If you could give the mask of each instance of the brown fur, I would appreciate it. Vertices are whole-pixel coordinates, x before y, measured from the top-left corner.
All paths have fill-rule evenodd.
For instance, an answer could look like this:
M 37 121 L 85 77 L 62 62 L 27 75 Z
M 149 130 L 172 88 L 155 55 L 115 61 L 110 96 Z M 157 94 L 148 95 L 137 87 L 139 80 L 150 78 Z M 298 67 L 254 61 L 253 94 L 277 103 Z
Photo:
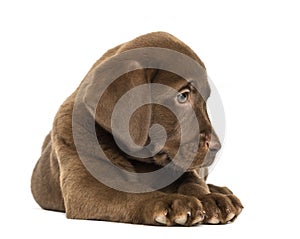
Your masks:
M 162 224 L 175 225 L 177 216 L 190 211 L 191 213 L 183 225 L 192 225 L 199 218 L 197 222 L 214 223 L 213 218 L 222 223 L 234 220 L 239 214 L 242 208 L 240 201 L 232 193 L 229 189 L 206 184 L 204 179 L 200 177 L 199 172 L 211 163 L 204 161 L 205 156 L 210 153 L 209 161 L 213 159 L 220 146 L 218 139 L 213 130 L 207 114 L 205 101 L 199 93 L 192 94 L 190 99 L 201 129 L 197 156 L 189 169 L 177 180 L 167 187 L 157 191 L 146 193 L 126 193 L 108 187 L 98 181 L 89 173 L 80 160 L 74 143 L 72 131 L 72 115 L 77 89 L 60 107 L 54 121 L 52 131 L 47 135 L 42 148 L 42 154 L 33 172 L 31 184 L 32 193 L 37 203 L 44 209 L 66 212 L 68 218 L 105 220 L 132 223 L 157 225 L 161 224 L 156 219 L 162 212 L 167 211 L 166 221 Z M 146 159 L 140 159 L 127 156 L 118 148 L 111 135 L 110 120 L 113 108 L 116 102 L 125 92 L 138 85 L 149 82 L 164 84 L 179 90 L 186 84 L 185 80 L 174 74 L 166 71 L 154 69 L 144 69 L 131 72 L 122 76 L 109 86 L 102 97 L 96 111 L 95 123 L 99 143 L 114 164 L 129 171 L 138 172 L 146 172 L 155 170 L 167 164 L 176 153 L 180 142 L 180 132 L 176 118 L 170 111 L 160 105 L 146 105 L 136 111 L 130 123 L 130 131 L 135 143 L 142 145 L 147 145 L 149 127 L 156 122 L 166 129 L 168 138 L 163 150 L 152 158 Z M 157 32 L 141 36 L 133 40 L 118 46 L 108 51 L 95 63 L 90 72 L 98 68 L 106 60 L 127 50 L 144 47 L 158 47 L 171 49 L 189 56 L 205 68 L 203 63 L 193 51 L 181 41 L 169 34 L 161 32 Z M 183 160 L 188 157 L 191 144 L 187 143 L 185 153 L 181 156 Z M 89 89 L 87 97 L 93 97 L 93 89 Z M 191 128 L 190 136 L 192 140 L 195 136 Z M 234 213 L 234 218 L 228 218 L 228 213 Z M 206 85 L 208 92 L 207 79 L 201 79 Z M 161 99 L 166 100 L 162 92 Z

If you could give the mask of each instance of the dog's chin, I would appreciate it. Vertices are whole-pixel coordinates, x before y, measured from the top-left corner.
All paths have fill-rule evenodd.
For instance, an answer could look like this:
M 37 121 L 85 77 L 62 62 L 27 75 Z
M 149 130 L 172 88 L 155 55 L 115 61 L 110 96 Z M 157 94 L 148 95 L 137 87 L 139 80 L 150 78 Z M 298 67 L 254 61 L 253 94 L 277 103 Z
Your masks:
M 178 171 L 191 171 L 211 166 L 214 163 L 215 157 L 216 154 L 210 154 L 210 153 L 205 156 L 206 157 L 201 157 L 195 160 L 187 167 L 186 166 L 188 165 L 182 165 L 173 163 L 172 165 L 172 169 Z M 161 166 L 159 167 L 163 167 L 167 165 L 173 161 L 173 157 L 172 159 L 167 152 L 161 152 L 159 153 L 153 157 L 155 164 Z M 186 159 L 186 163 L 187 161 L 189 159 Z
M 194 165 L 193 163 L 186 171 L 192 171 L 197 170 L 201 168 L 207 168 L 211 166 L 213 164 L 214 160 L 215 159 L 210 159 L 210 161 L 206 161 L 206 159 L 203 163 Z
M 200 167 L 198 168 L 202 168 L 211 166 L 213 164 L 215 160 L 215 156 L 211 157 L 205 157 L 205 158 L 202 164 L 198 166 Z

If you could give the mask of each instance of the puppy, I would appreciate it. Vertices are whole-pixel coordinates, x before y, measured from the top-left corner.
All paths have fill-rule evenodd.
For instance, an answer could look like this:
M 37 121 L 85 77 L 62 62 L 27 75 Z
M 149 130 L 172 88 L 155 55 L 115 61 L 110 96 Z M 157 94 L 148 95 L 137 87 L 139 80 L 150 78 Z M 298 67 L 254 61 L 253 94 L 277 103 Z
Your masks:
M 37 203 L 44 209 L 65 212 L 67 218 L 104 220 L 139 224 L 160 225 L 180 225 L 191 226 L 199 223 L 212 224 L 224 224 L 236 219 L 243 207 L 239 199 L 227 188 L 206 184 L 207 169 L 212 163 L 221 146 L 219 140 L 212 127 L 206 109 L 206 101 L 210 93 L 204 64 L 192 50 L 182 42 L 168 33 L 158 32 L 144 35 L 107 51 L 94 65 L 75 92 L 62 104 L 55 117 L 52 130 L 46 137 L 42 147 L 42 154 L 33 171 L 31 182 L 32 193 Z M 139 87 L 140 91 L 136 94 L 131 91 Z M 186 57 L 192 60 L 186 64 Z

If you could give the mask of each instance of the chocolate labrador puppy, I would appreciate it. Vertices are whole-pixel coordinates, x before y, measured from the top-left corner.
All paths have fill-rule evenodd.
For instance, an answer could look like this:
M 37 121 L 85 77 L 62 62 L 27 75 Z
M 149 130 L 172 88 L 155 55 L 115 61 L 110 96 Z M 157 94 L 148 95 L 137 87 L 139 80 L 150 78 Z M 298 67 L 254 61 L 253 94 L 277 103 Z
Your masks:
M 61 106 L 54 120 L 52 131 L 47 135 L 42 147 L 42 154 L 34 169 L 31 181 L 32 193 L 37 203 L 44 209 L 66 212 L 67 218 L 104 220 L 119 222 L 156 225 L 180 225 L 191 226 L 199 223 L 214 224 L 223 224 L 235 220 L 242 210 L 243 206 L 238 198 L 227 188 L 206 184 L 206 170 L 212 163 L 221 146 L 219 140 L 212 127 L 206 109 L 206 101 L 210 93 L 204 64 L 192 50 L 182 42 L 168 33 L 157 32 L 144 35 L 107 51 L 94 65 L 78 88 Z M 130 90 L 140 87 L 138 95 Z M 185 58 L 190 58 L 192 63 L 185 64 Z M 121 113 L 114 113 L 117 107 Z M 135 103 L 142 103 L 135 108 Z M 129 118 L 125 115 L 131 111 Z M 180 72 L 173 72 L 178 68 Z M 122 128 L 128 126 L 127 131 Z

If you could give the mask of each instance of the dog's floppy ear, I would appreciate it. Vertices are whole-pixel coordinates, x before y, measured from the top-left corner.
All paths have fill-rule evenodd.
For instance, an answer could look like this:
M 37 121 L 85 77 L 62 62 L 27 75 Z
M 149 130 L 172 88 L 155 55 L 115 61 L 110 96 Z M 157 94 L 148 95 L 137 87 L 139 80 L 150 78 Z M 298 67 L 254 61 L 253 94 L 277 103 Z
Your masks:
M 112 114 L 116 104 L 125 93 L 140 85 L 150 83 L 152 77 L 155 73 L 155 70 L 149 69 L 140 69 L 138 62 L 128 60 L 121 64 L 117 61 L 117 66 L 110 67 L 105 66 L 105 62 L 94 67 L 87 77 L 89 81 L 86 85 L 84 99 L 84 103 L 89 112 L 94 116 L 97 123 L 108 132 L 112 133 Z M 151 104 L 146 104 L 137 109 L 132 115 L 129 122 L 129 130 L 132 141 L 126 139 L 123 135 L 122 129 L 115 128 L 113 133 L 115 138 L 117 137 L 128 150 L 133 151 L 140 149 L 138 146 L 144 146 L 148 139 L 148 135 L 151 122 Z M 151 102 L 151 97 L 150 86 L 142 88 L 145 92 L 144 93 L 127 97 L 126 106 L 121 110 L 125 112 L 127 107 L 137 102 L 146 101 Z M 123 72 L 127 72 L 126 67 L 132 69 L 133 64 L 136 70 L 130 71 L 120 76 L 113 80 L 115 71 L 115 67 L 119 70 L 122 68 Z M 126 124 L 125 119 L 123 124 Z

